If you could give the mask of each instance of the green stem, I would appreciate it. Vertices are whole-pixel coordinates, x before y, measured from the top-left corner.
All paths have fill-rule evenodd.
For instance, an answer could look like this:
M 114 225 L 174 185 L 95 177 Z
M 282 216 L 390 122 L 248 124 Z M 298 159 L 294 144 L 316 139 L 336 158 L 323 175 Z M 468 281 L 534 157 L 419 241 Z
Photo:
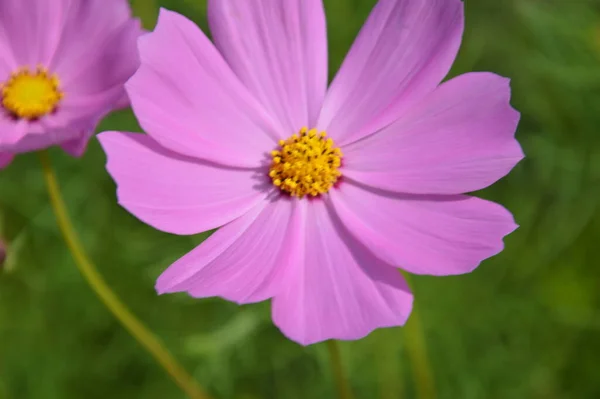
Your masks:
M 434 399 L 437 397 L 433 375 L 428 358 L 425 336 L 416 307 L 413 307 L 411 315 L 403 330 L 406 344 L 406 348 L 416 387 L 417 398 L 422 399 Z M 406 280 L 411 285 L 410 279 L 408 275 L 403 273 Z
M 339 349 L 337 342 L 333 340 L 329 340 L 327 343 L 327 347 L 329 352 L 332 370 L 336 385 L 338 393 L 338 397 L 341 399 L 352 399 L 353 396 L 346 378 L 344 372 Z
M 376 373 L 378 374 L 380 399 L 400 399 L 407 396 L 404 393 L 403 363 L 398 362 L 398 354 L 401 341 L 397 338 L 402 334 L 400 328 L 386 328 L 378 331 L 378 339 L 375 340 L 374 356 L 376 364 Z
M 60 230 L 78 268 L 92 289 L 103 303 L 131 334 L 154 358 L 165 370 L 179 387 L 185 392 L 190 399 L 205 399 L 209 398 L 195 381 L 161 343 L 157 337 L 134 316 L 109 287 L 88 257 L 74 229 L 61 194 L 57 179 L 48 156 L 46 152 L 40 152 L 40 158 L 49 196 Z

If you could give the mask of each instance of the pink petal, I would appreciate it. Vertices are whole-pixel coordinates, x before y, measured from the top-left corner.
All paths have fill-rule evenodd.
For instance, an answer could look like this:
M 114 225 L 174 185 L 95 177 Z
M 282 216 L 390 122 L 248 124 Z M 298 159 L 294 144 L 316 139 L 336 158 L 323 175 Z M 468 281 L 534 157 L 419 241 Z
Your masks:
M 1 12 L 9 6 L 13 6 L 7 2 L 0 2 L 0 25 L 5 29 L 0 29 L 0 54 L 2 54 L 0 57 L 0 82 L 5 82 L 9 77 L 11 73 L 17 69 L 20 65 L 16 59 L 12 49 L 13 45 L 13 40 L 11 40 L 11 30 L 6 28 L 6 24 L 3 22 L 11 15 Z
M 293 230 L 299 223 L 299 213 L 295 212 L 294 201 L 282 198 L 274 202 L 261 204 L 239 218 L 219 229 L 202 244 L 169 267 L 158 279 L 156 287 L 159 293 L 187 291 L 193 297 L 202 297 L 219 296 L 238 303 L 246 303 L 262 301 L 272 297 L 278 288 L 277 277 L 281 264 L 289 253 L 291 248 L 297 244 L 293 239 Z
M 259 187 L 264 177 L 264 171 L 226 168 L 184 157 L 163 148 L 147 135 L 118 132 L 106 132 L 99 135 L 99 139 L 108 157 L 107 169 L 117 184 L 119 203 L 130 212 L 144 222 L 160 230 L 176 234 L 195 234 L 221 226 L 242 215 L 266 197 Z
M 297 0 L 281 1 L 263 0 L 249 1 L 227 0 L 208 0 L 208 17 L 215 44 L 233 70 L 250 91 L 259 99 L 266 109 L 278 117 L 285 130 L 277 132 L 282 139 L 296 132 L 303 126 L 314 127 L 320 111 L 327 84 L 327 45 L 325 15 L 322 0 Z
M 299 202 L 304 208 L 306 226 L 296 232 L 298 245 L 289 257 L 290 262 L 282 279 L 280 289 L 273 299 L 273 320 L 286 336 L 299 343 L 306 345 L 330 339 L 352 340 L 362 338 L 376 328 L 403 325 L 407 319 L 412 307 L 412 295 L 400 273 L 376 258 L 358 242 L 351 237 L 335 217 L 330 214 L 322 200 Z
M 122 100 L 124 91 L 122 86 L 116 86 L 101 93 L 87 94 L 74 94 L 64 99 L 61 103 L 59 108 L 54 114 L 48 115 L 40 119 L 40 123 L 48 130 L 55 129 L 64 129 L 70 127 L 78 131 L 83 128 L 87 128 L 94 125 L 111 111 L 118 108 Z
M 139 58 L 137 48 L 137 40 L 143 32 L 139 20 L 131 18 L 131 13 L 127 0 L 91 0 L 74 2 L 69 8 L 64 21 L 60 21 L 61 35 L 50 64 L 51 71 L 58 74 L 65 95 L 56 114 L 47 118 L 46 124 L 55 129 L 76 124 L 75 131 L 87 130 L 111 110 L 121 107 L 126 96 L 124 85 L 139 66 Z
M 56 1 L 38 0 L 1 0 L 0 5 L 0 36 L 4 46 L 0 44 L 2 50 L 2 58 L 9 52 L 11 60 L 11 69 L 26 65 L 34 66 L 38 63 L 45 63 L 50 59 L 53 48 L 57 40 L 57 30 L 52 27 L 60 28 L 60 24 L 55 24 L 65 12 L 65 1 L 61 0 Z
M 51 46 L 51 55 L 48 67 L 53 71 L 59 73 L 63 81 L 69 82 L 82 72 L 94 67 L 102 72 L 96 77 L 102 80 L 98 82 L 85 82 L 85 77 L 76 83 L 85 86 L 110 82 L 114 76 L 131 74 L 137 65 L 138 59 L 135 48 L 135 38 L 141 34 L 139 21 L 132 18 L 131 9 L 127 0 L 89 0 L 82 1 L 64 0 L 53 1 L 43 0 L 28 0 L 40 3 L 55 3 L 60 6 L 51 19 L 46 19 L 48 36 L 55 38 Z M 46 65 L 47 61 L 38 60 Z M 119 78 L 120 83 L 123 84 L 123 79 Z
M 478 190 L 490 185 L 507 174 L 523 157 L 522 149 L 514 137 L 520 114 L 509 105 L 510 93 L 509 80 L 490 73 L 469 73 L 453 79 L 443 84 L 400 120 L 374 135 L 344 148 L 344 176 L 373 187 L 397 192 L 427 194 L 456 194 Z
M 253 167 L 258 166 L 275 146 L 276 132 L 280 131 L 231 70 L 221 56 L 199 28 L 186 18 L 176 13 L 161 9 L 155 31 L 141 37 L 139 43 L 141 67 L 126 85 L 133 109 L 143 129 L 163 146 L 179 153 L 231 166 Z
M 75 139 L 80 136 L 80 133 L 85 126 L 89 126 L 90 122 L 87 117 L 76 121 L 70 120 L 62 113 L 53 114 L 36 121 L 29 121 L 21 119 L 13 119 L 0 112 L 0 151 L 6 152 L 20 153 L 34 151 Z
M 0 153 L 0 169 L 7 167 L 12 161 L 14 157 L 14 154 L 8 153 Z
M 93 128 L 82 130 L 77 138 L 64 142 L 60 145 L 63 150 L 70 155 L 77 158 L 83 156 L 87 147 L 87 145 L 90 139 L 94 134 L 95 130 L 95 126 Z
M 57 71 L 65 96 L 58 112 L 74 114 L 71 118 L 104 114 L 109 111 L 123 106 L 123 100 L 126 96 L 124 84 L 133 74 L 139 66 L 139 60 L 137 52 L 137 40 L 142 32 L 139 21 L 131 20 L 101 38 L 97 38 L 93 46 L 93 51 L 79 55 L 80 59 L 72 59 L 70 63 L 63 63 Z
M 17 143 L 26 135 L 28 126 L 26 121 L 10 118 L 5 112 L 0 112 L 0 152 L 15 152 L 15 144 Z M 19 152 L 17 148 L 17 152 Z
M 119 26 L 131 17 L 128 1 L 124 0 L 49 0 L 1 0 L 0 5 L 0 24 L 3 28 L 0 34 L 0 43 L 4 42 L 10 50 L 15 62 L 12 68 L 27 65 L 34 67 L 39 63 L 54 70 L 56 59 L 71 62 L 68 56 L 91 54 L 97 37 L 105 37 L 115 26 Z M 113 45 L 119 45 L 116 41 Z
M 415 274 L 452 275 L 471 272 L 485 259 L 497 254 L 503 250 L 503 238 L 517 228 L 511 213 L 498 204 L 473 197 L 459 195 L 453 196 L 423 196 L 394 194 L 379 192 L 346 183 L 330 194 L 338 215 L 350 232 L 382 260 Z
M 129 97 L 125 91 L 124 91 L 122 95 L 116 102 L 114 108 L 114 110 L 119 110 L 127 108 L 130 106 L 130 102 Z
M 373 10 L 352 47 L 326 96 L 318 126 L 330 133 L 338 145 L 346 144 L 373 133 L 394 121 L 413 104 L 436 87 L 449 71 L 460 45 L 463 28 L 463 3 L 459 0 L 380 0 Z

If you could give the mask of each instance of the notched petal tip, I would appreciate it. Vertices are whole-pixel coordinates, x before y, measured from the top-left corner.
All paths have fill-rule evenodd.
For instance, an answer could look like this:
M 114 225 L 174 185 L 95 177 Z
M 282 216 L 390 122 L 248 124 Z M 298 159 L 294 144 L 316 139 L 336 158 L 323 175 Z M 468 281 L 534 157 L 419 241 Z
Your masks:
M 234 167 L 255 168 L 262 164 L 264 152 L 273 146 L 273 140 L 267 132 L 273 131 L 272 121 L 231 70 L 222 56 L 198 26 L 184 16 L 162 8 L 154 31 L 139 38 L 138 43 L 141 65 L 125 85 L 134 112 L 142 129 L 162 146 L 183 155 Z
M 347 159 L 345 163 L 345 176 L 366 185 L 393 192 L 420 194 L 458 194 L 476 191 L 485 188 L 507 175 L 524 156 L 523 150 L 514 136 L 521 116 L 510 104 L 511 91 L 508 79 L 489 72 L 475 72 L 458 76 L 441 84 L 400 119 L 372 136 L 344 148 Z
M 216 228 L 242 215 L 262 200 L 267 195 L 256 188 L 256 170 L 226 168 L 180 155 L 163 147 L 149 135 L 112 131 L 99 134 L 99 140 L 107 156 L 107 170 L 117 185 L 117 196 L 120 204 L 139 219 L 149 225 L 159 230 L 178 235 L 196 234 Z
M 374 7 L 331 85 L 326 97 L 318 125 L 327 130 L 343 145 L 350 144 L 378 131 L 401 117 L 420 99 L 436 88 L 451 68 L 461 43 L 464 26 L 463 2 L 459 0 L 380 0 Z
M 403 325 L 406 321 L 412 309 L 413 297 L 400 272 L 379 259 L 348 233 L 338 218 L 327 209 L 321 201 L 307 206 L 306 223 L 304 228 L 306 245 L 300 248 L 288 265 L 280 287 L 272 301 L 272 315 L 274 323 L 286 337 L 305 346 L 330 339 L 353 340 L 363 338 L 375 329 Z
M 348 341 L 354 341 L 363 339 L 375 331 L 382 328 L 388 328 L 401 327 L 406 324 L 410 317 L 414 303 L 414 295 L 409 291 L 404 301 L 404 308 L 403 312 L 398 312 L 398 318 L 392 322 L 367 326 L 362 329 L 357 329 L 340 334 L 333 334 L 321 336 L 316 336 L 306 331 L 289 331 L 285 325 L 280 325 L 277 319 L 273 318 L 274 324 L 286 338 L 303 346 L 308 346 L 321 343 L 329 340 Z
M 484 260 L 496 255 L 504 249 L 504 238 L 518 227 L 511 212 L 499 204 L 470 196 L 458 195 L 449 196 L 423 195 L 401 195 L 380 191 L 375 191 L 348 182 L 331 196 L 336 212 L 355 239 L 363 243 L 374 254 L 389 264 L 414 274 L 442 276 L 470 273 Z

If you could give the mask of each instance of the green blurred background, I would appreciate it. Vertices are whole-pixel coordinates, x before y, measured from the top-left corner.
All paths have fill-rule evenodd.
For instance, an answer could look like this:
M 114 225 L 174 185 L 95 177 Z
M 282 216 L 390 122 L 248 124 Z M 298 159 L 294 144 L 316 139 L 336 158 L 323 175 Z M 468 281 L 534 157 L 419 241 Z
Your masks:
M 528 156 L 508 177 L 479 195 L 500 202 L 513 212 L 521 228 L 507 239 L 505 252 L 485 262 L 471 275 L 442 278 L 415 277 L 416 315 L 409 323 L 421 322 L 438 399 L 600 398 L 600 262 L 600 1 L 588 0 L 466 0 L 466 29 L 463 46 L 451 75 L 483 69 L 512 78 L 513 104 L 523 115 L 517 136 Z M 0 398 L 17 399 L 179 399 L 185 396 L 101 304 L 79 274 L 60 237 L 47 197 L 38 160 L 34 153 L 18 157 L 11 167 L 0 173 L 0 229 L 10 248 L 0 277 Z M 331 398 L 336 394 L 325 343 L 305 348 L 283 338 L 270 321 L 269 303 L 239 307 L 221 300 L 192 300 L 184 295 L 156 296 L 153 287 L 155 278 L 168 265 L 205 237 L 178 237 L 154 231 L 129 215 L 115 203 L 115 186 L 104 170 L 104 156 L 94 139 L 84 159 L 74 160 L 56 149 L 50 150 L 68 205 L 87 249 L 114 290 L 158 335 L 215 398 Z M 362 341 L 341 343 L 342 357 L 356 398 L 419 398 L 411 357 L 420 342 L 408 329 L 378 330 Z M 331 75 L 336 70 L 376 0 L 325 0 L 328 19 Z M 151 29 L 159 5 L 184 13 L 206 30 L 205 0 L 134 0 L 135 11 Z M 128 110 L 108 117 L 99 129 L 138 130 L 136 122 Z

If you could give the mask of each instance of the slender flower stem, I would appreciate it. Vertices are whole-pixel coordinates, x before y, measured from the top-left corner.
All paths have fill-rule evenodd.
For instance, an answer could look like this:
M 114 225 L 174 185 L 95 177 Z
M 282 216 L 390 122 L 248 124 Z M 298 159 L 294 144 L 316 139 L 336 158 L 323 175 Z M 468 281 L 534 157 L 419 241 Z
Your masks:
M 336 341 L 330 339 L 327 343 L 327 347 L 329 352 L 332 370 L 335 381 L 337 387 L 338 395 L 339 399 L 353 399 L 353 396 L 343 369 L 339 348 Z
M 418 399 L 434 399 L 437 397 L 434 378 L 429 362 L 427 352 L 425 336 L 417 309 L 413 308 L 411 315 L 403 330 L 405 338 L 407 352 L 411 367 Z M 410 277 L 407 274 L 403 273 L 406 280 L 411 285 Z
M 398 362 L 398 350 L 401 342 L 398 338 L 402 334 L 400 328 L 387 328 L 381 330 L 375 344 L 374 352 L 376 373 L 378 377 L 379 385 L 379 399 L 399 399 L 407 397 L 404 392 L 406 382 L 403 375 L 404 363 Z
M 57 179 L 48 156 L 46 152 L 40 152 L 40 158 L 50 200 L 61 232 L 78 268 L 92 289 L 104 304 L 131 334 L 155 359 L 161 365 L 174 381 L 187 395 L 191 399 L 208 399 L 209 397 L 163 345 L 158 338 L 133 315 L 110 288 L 89 259 L 74 229 L 61 194 Z

